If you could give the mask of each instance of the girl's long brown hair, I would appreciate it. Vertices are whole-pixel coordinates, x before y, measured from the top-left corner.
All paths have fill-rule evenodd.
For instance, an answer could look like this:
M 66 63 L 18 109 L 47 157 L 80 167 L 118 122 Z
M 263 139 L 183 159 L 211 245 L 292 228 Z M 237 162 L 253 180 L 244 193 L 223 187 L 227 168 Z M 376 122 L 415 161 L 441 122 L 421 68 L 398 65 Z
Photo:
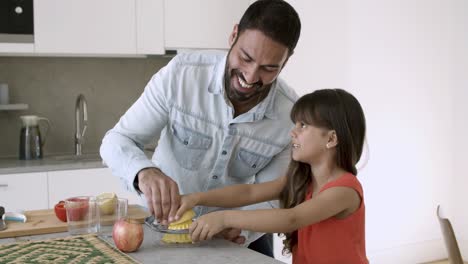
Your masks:
M 341 89 L 322 89 L 303 96 L 295 103 L 291 111 L 291 119 L 294 123 L 298 121 L 317 127 L 336 131 L 338 142 L 336 149 L 336 162 L 337 166 L 357 176 L 356 164 L 361 157 L 365 135 L 366 127 L 364 114 L 361 105 L 353 95 Z M 312 171 L 309 164 L 297 161 L 291 160 L 287 173 L 287 182 L 280 194 L 280 204 L 282 208 L 292 208 L 303 202 L 304 202 L 308 188 L 312 180 Z M 285 234 L 283 253 L 291 253 L 293 249 L 297 244 L 297 231 Z

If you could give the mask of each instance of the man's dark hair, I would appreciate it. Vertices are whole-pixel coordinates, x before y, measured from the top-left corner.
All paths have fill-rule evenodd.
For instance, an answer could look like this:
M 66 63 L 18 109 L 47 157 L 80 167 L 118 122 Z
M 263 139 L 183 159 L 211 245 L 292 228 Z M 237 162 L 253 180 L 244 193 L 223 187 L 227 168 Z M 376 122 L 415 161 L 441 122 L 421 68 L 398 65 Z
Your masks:
M 273 40 L 285 45 L 288 49 L 290 55 L 292 55 L 299 39 L 301 28 L 301 23 L 298 14 L 290 4 L 282 0 L 258 0 L 249 6 L 240 20 L 238 27 L 238 37 L 244 30 L 251 29 L 255 29 L 260 31 Z

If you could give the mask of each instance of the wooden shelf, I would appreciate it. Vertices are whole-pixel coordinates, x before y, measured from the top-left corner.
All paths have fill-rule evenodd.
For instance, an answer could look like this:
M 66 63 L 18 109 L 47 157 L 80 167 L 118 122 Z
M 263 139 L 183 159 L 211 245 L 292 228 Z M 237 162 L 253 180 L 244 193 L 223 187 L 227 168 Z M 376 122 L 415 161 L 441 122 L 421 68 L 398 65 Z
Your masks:
M 28 104 L 0 104 L 0 111 L 20 110 L 27 110 L 28 108 Z

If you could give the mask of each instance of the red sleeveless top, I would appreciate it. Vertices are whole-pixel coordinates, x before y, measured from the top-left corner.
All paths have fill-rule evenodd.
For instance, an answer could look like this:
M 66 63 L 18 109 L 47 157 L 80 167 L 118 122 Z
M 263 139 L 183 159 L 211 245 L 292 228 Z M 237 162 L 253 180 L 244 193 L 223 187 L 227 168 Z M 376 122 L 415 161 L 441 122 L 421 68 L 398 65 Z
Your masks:
M 354 213 L 343 219 L 338 219 L 333 217 L 305 227 L 298 230 L 298 242 L 293 251 L 293 264 L 368 264 L 365 247 L 365 210 L 362 186 L 354 175 L 347 173 L 336 180 L 325 184 L 319 192 L 321 192 L 329 188 L 336 187 L 349 187 L 355 190 L 361 198 L 361 203 L 358 209 Z M 306 196 L 306 200 L 312 199 L 312 194 L 310 189 Z

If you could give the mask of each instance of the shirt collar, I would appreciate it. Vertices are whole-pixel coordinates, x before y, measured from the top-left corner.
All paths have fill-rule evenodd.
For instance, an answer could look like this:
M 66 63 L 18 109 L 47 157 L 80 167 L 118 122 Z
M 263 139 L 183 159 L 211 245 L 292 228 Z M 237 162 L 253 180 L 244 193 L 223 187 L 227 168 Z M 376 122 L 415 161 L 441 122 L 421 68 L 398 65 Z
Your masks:
M 226 54 L 222 59 L 218 61 L 214 68 L 213 73 L 211 84 L 208 88 L 208 91 L 213 94 L 219 94 L 224 92 L 224 85 L 225 87 L 224 80 L 224 74 L 227 57 L 227 52 Z
M 278 87 L 277 86 L 277 81 L 273 82 L 271 86 L 268 94 L 267 97 L 262 100 L 258 105 L 251 109 L 248 113 L 253 112 L 254 114 L 253 120 L 257 121 L 262 119 L 265 117 L 272 119 L 277 119 L 277 115 L 275 106 L 274 104 L 277 91 Z

